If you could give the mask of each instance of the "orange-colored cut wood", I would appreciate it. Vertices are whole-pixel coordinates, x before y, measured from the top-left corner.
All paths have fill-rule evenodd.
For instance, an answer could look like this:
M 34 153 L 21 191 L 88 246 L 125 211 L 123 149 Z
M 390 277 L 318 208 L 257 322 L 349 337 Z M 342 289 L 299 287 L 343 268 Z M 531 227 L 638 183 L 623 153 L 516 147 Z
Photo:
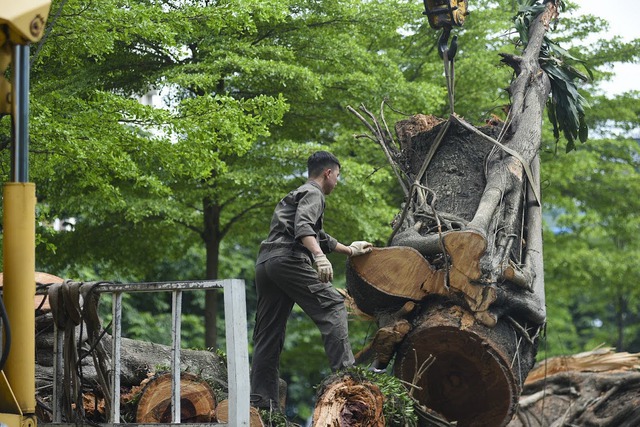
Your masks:
M 228 423 L 228 400 L 224 399 L 218 405 L 216 409 L 216 413 L 217 421 L 221 423 Z M 258 409 L 254 407 L 250 407 L 250 427 L 264 427 L 264 424 L 259 413 Z
M 202 379 L 192 374 L 182 372 L 180 383 L 180 399 L 181 421 L 193 423 L 214 421 L 215 415 L 216 399 L 209 385 Z M 136 418 L 136 423 L 171 423 L 171 373 L 164 373 L 154 377 L 149 380 L 143 390 L 137 407 Z
M 419 301 L 429 294 L 440 292 L 437 285 L 442 282 L 442 272 L 433 269 L 428 262 L 418 251 L 412 248 L 399 246 L 397 247 L 374 248 L 372 252 L 366 255 L 351 258 L 352 265 L 362 279 L 380 291 L 389 295 L 405 297 L 409 299 Z

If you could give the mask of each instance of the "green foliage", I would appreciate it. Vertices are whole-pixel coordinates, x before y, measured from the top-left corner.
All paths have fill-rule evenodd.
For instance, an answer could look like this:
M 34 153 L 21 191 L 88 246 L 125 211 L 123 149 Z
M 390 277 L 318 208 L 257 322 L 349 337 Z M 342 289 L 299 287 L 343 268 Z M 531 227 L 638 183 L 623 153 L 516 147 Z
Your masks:
M 415 401 L 409 394 L 405 386 L 394 376 L 383 374 L 376 374 L 364 369 L 358 369 L 364 378 L 372 382 L 378 386 L 385 397 L 385 401 L 383 405 L 383 411 L 387 426 L 395 426 L 399 427 L 416 426 L 418 419 L 414 409 Z
M 576 80 L 588 81 L 587 77 L 567 62 L 570 60 L 579 61 L 554 43 L 548 40 L 540 52 L 540 60 L 542 68 L 550 78 L 552 98 L 547 102 L 547 109 L 549 120 L 553 127 L 553 134 L 557 143 L 562 132 L 567 142 L 566 152 L 575 150 L 575 140 L 579 139 L 583 144 L 588 138 L 588 129 L 585 118 L 585 108 L 589 107 L 587 100 L 577 91 Z
M 42 233 L 52 244 L 40 252 L 40 261 L 56 269 L 105 262 L 127 274 L 154 280 L 154 263 L 175 259 L 199 241 L 210 252 L 208 274 L 217 277 L 220 263 L 215 262 L 225 237 L 252 251 L 266 232 L 270 211 L 279 197 L 299 182 L 307 155 L 324 144 L 345 158 L 353 153 L 350 140 L 355 123 L 349 123 L 342 107 L 348 103 L 376 101 L 388 96 L 425 111 L 437 87 L 425 78 L 409 80 L 392 64 L 401 57 L 404 36 L 397 31 L 419 7 L 404 3 L 364 4 L 346 1 L 323 5 L 312 3 L 230 2 L 212 5 L 192 1 L 173 4 L 113 0 L 87 5 L 74 2 L 55 2 L 52 10 L 63 10 L 33 66 L 33 152 L 46 154 L 33 157 L 40 202 L 47 205 L 45 223 L 58 218 L 76 218 L 73 238 L 44 226 Z M 370 236 L 383 230 L 391 207 L 381 175 L 357 190 L 379 214 L 361 219 L 345 238 L 360 238 L 363 231 Z M 144 107 L 135 98 L 154 88 L 165 108 Z M 362 174 L 371 174 L 376 167 L 364 167 L 371 161 L 379 163 L 380 155 L 369 149 L 377 158 L 354 155 L 353 165 L 363 166 Z M 154 235 L 164 240 L 151 247 L 141 248 Z M 86 251 L 84 241 L 100 242 L 96 251 Z M 149 257 L 141 264 L 138 254 Z M 204 223 L 209 214 L 215 223 Z M 423 19 L 417 12 L 412 21 Z
M 266 426 L 277 427 L 286 427 L 290 425 L 285 414 L 281 412 L 264 409 L 258 411 L 263 422 Z
M 635 332 L 640 314 L 637 308 L 640 301 L 640 294 L 635 285 L 640 277 L 640 271 L 632 260 L 640 256 L 640 241 L 637 236 L 640 225 L 637 213 L 640 208 L 637 197 L 628 196 L 640 191 L 640 150 L 637 140 L 620 138 L 599 141 L 575 152 L 570 156 L 548 157 L 542 174 L 550 183 L 544 192 L 551 227 L 545 235 L 545 277 L 549 311 L 549 346 L 552 354 L 590 350 L 603 343 L 615 347 L 619 350 L 640 351 Z
M 553 127 L 553 132 L 557 143 L 561 132 L 567 141 L 566 152 L 572 151 L 575 147 L 575 140 L 586 141 L 588 137 L 588 129 L 585 118 L 585 108 L 589 108 L 586 100 L 578 91 L 576 80 L 588 81 L 587 76 L 577 70 L 572 64 L 577 63 L 585 64 L 585 62 L 576 58 L 545 35 L 539 56 L 540 65 L 549 77 L 551 85 L 551 97 L 547 103 L 548 118 Z M 529 28 L 535 18 L 545 10 L 545 5 L 533 0 L 519 0 L 519 8 L 518 13 L 514 19 L 514 23 L 519 36 L 519 43 L 526 49 L 529 39 Z M 587 72 L 591 73 L 588 67 Z

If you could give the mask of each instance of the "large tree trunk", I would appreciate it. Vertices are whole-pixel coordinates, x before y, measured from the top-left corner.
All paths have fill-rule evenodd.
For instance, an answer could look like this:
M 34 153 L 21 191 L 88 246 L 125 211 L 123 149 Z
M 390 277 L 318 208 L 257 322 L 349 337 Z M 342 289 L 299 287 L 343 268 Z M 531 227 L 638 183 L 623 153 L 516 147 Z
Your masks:
M 457 421 L 459 426 L 500 426 L 510 419 L 516 408 L 520 385 L 524 379 L 521 375 L 529 370 L 533 364 L 531 345 L 514 338 L 509 324 L 500 321 L 495 327 L 490 328 L 474 320 L 470 313 L 458 306 L 442 301 L 427 301 L 424 311 L 414 321 L 415 326 L 397 350 L 394 371 L 399 378 L 416 386 L 413 395 L 418 401 L 452 421 Z
M 221 241 L 220 220 L 220 207 L 212 201 L 208 196 L 203 199 L 204 221 L 204 229 L 202 237 L 205 244 L 206 256 L 206 279 L 211 280 L 215 280 L 218 278 L 220 245 Z M 215 349 L 217 346 L 217 331 L 218 301 L 220 293 L 215 290 L 210 290 L 205 292 L 205 347 Z
M 404 191 L 405 201 L 393 224 L 389 247 L 375 250 L 371 254 L 350 259 L 347 268 L 347 287 L 359 309 L 377 319 L 380 330 L 372 344 L 375 367 L 384 367 L 395 356 L 394 375 L 415 385 L 413 393 L 421 403 L 463 426 L 505 426 L 514 415 L 524 380 L 535 361 L 538 335 L 545 321 L 539 165 L 542 114 L 550 91 L 549 79 L 537 64 L 540 47 L 549 22 L 556 14 L 555 3 L 549 2 L 531 27 L 528 46 L 522 58 L 503 54 L 503 61 L 514 68 L 516 76 L 510 87 L 512 104 L 506 121 L 477 129 L 453 113 L 446 122 L 430 116 L 419 115 L 396 124 L 397 145 L 372 114 L 363 108 L 368 119 L 351 109 L 364 122 L 383 148 Z M 408 322 L 410 331 L 398 330 L 401 321 Z M 407 303 L 416 305 L 407 311 Z

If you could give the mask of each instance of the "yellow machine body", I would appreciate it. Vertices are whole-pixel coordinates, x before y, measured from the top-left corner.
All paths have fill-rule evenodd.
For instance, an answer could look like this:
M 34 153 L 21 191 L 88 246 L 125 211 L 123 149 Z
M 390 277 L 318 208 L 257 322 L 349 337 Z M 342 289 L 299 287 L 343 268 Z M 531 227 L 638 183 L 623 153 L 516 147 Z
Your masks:
M 464 23 L 465 18 L 468 13 L 468 0 L 424 0 L 425 9 L 425 13 L 428 17 L 429 24 L 432 28 L 437 29 L 445 27 L 462 26 Z
M 33 303 L 35 294 L 35 184 L 15 179 L 4 184 L 3 197 L 3 260 L 4 264 L 2 296 L 8 320 L 7 324 L 11 331 L 11 343 L 6 361 L 0 372 L 0 423 L 10 427 L 36 427 L 35 406 L 35 315 Z M 4 75 L 15 58 L 16 52 L 25 53 L 19 49 L 26 49 L 28 60 L 28 44 L 40 40 L 43 34 L 50 7 L 50 0 L 0 0 L 0 114 L 12 114 L 16 120 L 28 123 L 28 98 L 25 103 L 22 96 L 14 96 L 12 84 Z M 13 80 L 28 73 L 28 68 L 15 63 L 11 75 Z M 21 130 L 22 139 L 28 142 L 28 132 Z M 21 80 L 21 88 L 28 87 L 28 78 Z M 17 139 L 12 141 L 12 150 L 21 143 Z M 28 158 L 21 167 L 28 170 Z M 23 110 L 18 111 L 18 103 Z
M 50 0 L 22 0 L 18 1 L 12 0 L 0 0 L 0 25 L 7 25 L 9 28 L 9 32 L 11 40 L 14 44 L 24 44 L 37 41 L 42 37 L 51 2 Z
M 5 77 L 5 73 L 11 61 L 12 53 L 12 46 L 26 44 L 40 40 L 43 34 L 50 7 L 51 0 L 0 0 L 0 28 L 4 29 L 0 33 L 0 114 L 11 114 L 11 85 Z
M 4 201 L 3 224 L 4 231 L 3 248 L 3 261 L 5 268 L 3 274 L 3 296 L 12 333 L 11 349 L 5 368 L 5 373 L 21 410 L 26 413 L 35 411 L 35 361 L 28 356 L 35 358 L 35 315 L 34 308 L 35 286 L 35 185 L 31 183 L 5 183 L 3 194 Z M 23 378 L 33 378 L 33 381 L 22 381 Z

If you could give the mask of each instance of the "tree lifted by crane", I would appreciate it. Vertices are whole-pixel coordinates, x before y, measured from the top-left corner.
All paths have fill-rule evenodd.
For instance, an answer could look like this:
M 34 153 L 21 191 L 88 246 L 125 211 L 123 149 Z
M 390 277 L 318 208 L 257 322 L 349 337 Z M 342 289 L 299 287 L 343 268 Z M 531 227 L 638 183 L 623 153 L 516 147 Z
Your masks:
M 368 128 L 367 138 L 379 142 L 396 176 L 405 199 L 399 214 L 395 217 L 388 247 L 375 249 L 371 254 L 348 261 L 347 288 L 358 310 L 376 318 L 379 328 L 368 348 L 359 355 L 360 362 L 373 359 L 373 369 L 384 370 L 393 361 L 393 374 L 407 384 L 419 405 L 460 426 L 506 426 L 514 416 L 524 381 L 534 364 L 539 338 L 546 320 L 542 249 L 542 224 L 538 151 L 541 147 L 543 114 L 547 105 L 557 136 L 563 131 L 571 149 L 574 139 L 586 140 L 583 101 L 575 88 L 574 79 L 583 76 L 553 56 L 555 47 L 545 36 L 551 22 L 558 17 L 558 1 L 521 0 L 515 22 L 523 49 L 522 56 L 503 54 L 501 60 L 516 72 L 508 90 L 511 100 L 504 121 L 497 119 L 478 129 L 454 113 L 454 58 L 457 48 L 456 37 L 447 45 L 452 27 L 463 25 L 467 1 L 424 1 L 431 27 L 443 29 L 438 45 L 444 64 L 451 113 L 446 120 L 420 114 L 395 124 L 395 137 L 384 120 L 383 104 L 378 118 L 363 106 L 359 110 L 349 108 Z M 325 403 L 319 395 L 319 406 Z
M 0 360 L 0 422 L 10 427 L 32 427 L 36 425 L 35 408 L 35 318 L 33 307 L 35 292 L 35 184 L 28 182 L 28 167 L 29 51 L 29 44 L 39 40 L 43 34 L 50 7 L 50 0 L 26 0 L 22 1 L 0 0 L 0 115 L 12 115 L 11 182 L 4 183 L 3 245 L 4 283 L 1 308 L 2 316 L 2 356 Z M 10 83 L 5 77 L 9 64 L 13 64 Z

